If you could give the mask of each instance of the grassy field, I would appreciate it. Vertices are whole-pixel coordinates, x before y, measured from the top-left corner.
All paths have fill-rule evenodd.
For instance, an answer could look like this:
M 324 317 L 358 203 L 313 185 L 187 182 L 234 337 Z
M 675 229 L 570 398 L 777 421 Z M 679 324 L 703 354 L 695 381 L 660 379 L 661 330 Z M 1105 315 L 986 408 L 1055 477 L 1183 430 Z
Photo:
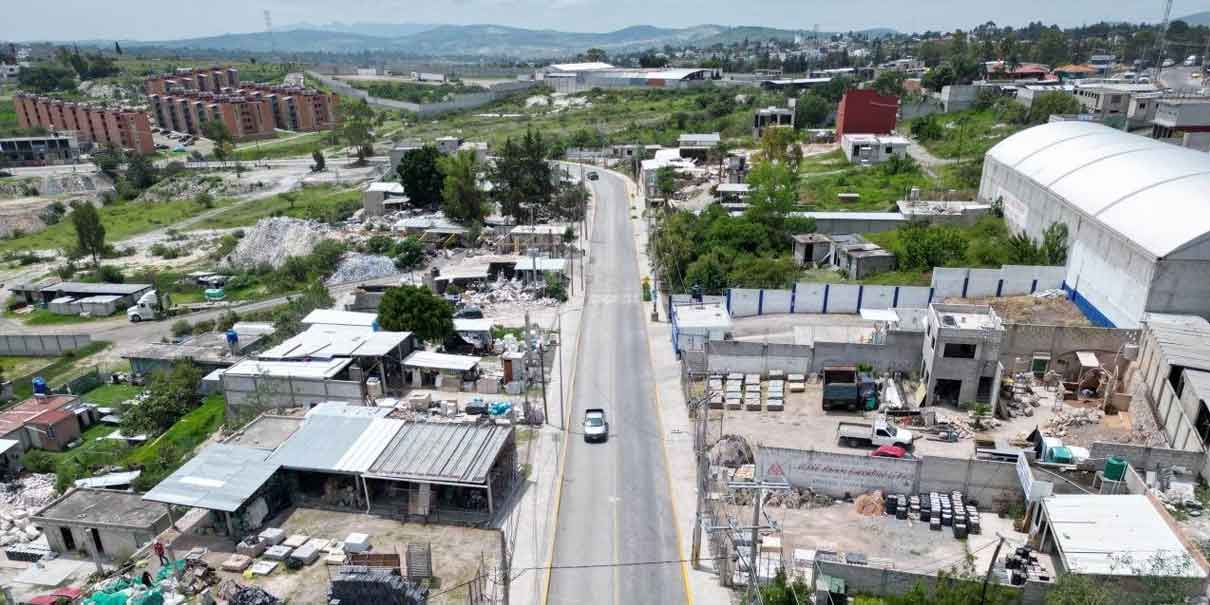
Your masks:
M 92 390 L 83 396 L 84 401 L 106 407 L 112 407 L 132 398 L 143 391 L 143 387 L 125 384 L 106 384 Z
M 4 135 L 12 133 L 17 130 L 18 126 L 14 103 L 11 97 L 0 101 L 0 135 Z
M 273 159 L 308 155 L 317 149 L 322 149 L 327 146 L 330 133 L 326 132 L 314 132 L 290 137 L 242 144 L 233 154 L 233 159 L 244 161 L 251 161 L 261 159 Z
M 70 376 L 90 366 L 90 357 L 108 348 L 112 343 L 105 341 L 93 341 L 89 345 L 55 358 L 46 358 L 47 364 L 39 373 L 48 383 L 57 383 Z M 32 386 L 31 381 L 25 380 L 14 384 L 14 395 L 19 400 L 32 396 Z
M 811 210 L 886 210 L 892 208 L 897 200 L 904 199 L 913 187 L 930 188 L 933 180 L 918 170 L 897 174 L 890 174 L 880 166 L 848 168 L 837 174 L 804 175 L 802 186 L 803 202 Z M 837 196 L 842 193 L 858 193 L 861 199 L 853 203 L 840 202 Z
M 124 459 L 128 464 L 147 464 L 156 459 L 160 450 L 167 444 L 171 444 L 181 452 L 190 452 L 201 443 L 223 424 L 225 407 L 225 401 L 222 395 L 216 393 L 206 397 L 201 405 L 187 414 L 159 437 L 131 451 Z
M 478 86 L 469 86 L 459 83 L 432 85 L 411 82 L 389 81 L 346 80 L 346 82 L 356 88 L 368 91 L 371 96 L 413 103 L 431 103 L 444 101 L 449 95 L 479 92 L 486 92 L 488 89 Z
M 197 225 L 198 229 L 215 228 L 229 228 L 252 225 L 262 218 L 273 216 L 285 216 L 329 220 L 334 216 L 349 214 L 360 206 L 360 192 L 356 189 L 339 188 L 327 185 L 307 188 L 289 194 L 295 196 L 294 202 L 280 195 L 230 210 L 210 218 Z
M 99 208 L 101 219 L 106 228 L 106 241 L 115 242 L 159 228 L 168 226 L 201 213 L 208 209 L 192 200 L 175 200 L 160 202 L 144 202 L 134 201 L 118 202 Z M 74 247 L 76 243 L 75 232 L 69 221 L 65 220 L 39 232 L 0 241 L 0 253 L 12 250 L 51 249 L 64 249 Z M 214 201 L 216 207 L 227 205 L 232 202 L 228 198 Z
M 4 380 L 10 380 L 17 377 L 25 375 L 51 363 L 55 358 L 36 357 L 4 356 L 6 357 L 0 357 L 0 375 L 4 375 Z
M 1022 127 L 1001 122 L 997 113 L 989 108 L 982 110 L 971 110 L 946 114 L 934 114 L 943 132 L 942 138 L 921 143 L 933 154 L 943 158 L 975 158 L 982 157 L 988 149 L 1006 137 L 1018 131 Z

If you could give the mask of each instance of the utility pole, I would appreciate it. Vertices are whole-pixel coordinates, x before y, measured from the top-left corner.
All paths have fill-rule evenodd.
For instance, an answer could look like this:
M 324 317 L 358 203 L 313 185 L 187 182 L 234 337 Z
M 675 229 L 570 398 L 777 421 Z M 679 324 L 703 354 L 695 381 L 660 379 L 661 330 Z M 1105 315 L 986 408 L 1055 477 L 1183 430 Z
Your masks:
M 529 311 L 527 309 L 524 314 L 524 327 L 522 333 L 524 340 L 525 353 L 524 360 L 522 364 L 522 371 L 524 375 L 523 383 L 524 403 L 524 409 L 527 420 L 529 419 L 531 411 L 529 399 L 529 374 L 528 363 L 530 358 L 531 350 Z
M 690 404 L 691 408 L 699 415 L 695 437 L 695 448 L 697 455 L 697 508 L 692 539 L 691 558 L 692 565 L 696 568 L 700 563 L 700 558 L 707 492 L 709 484 L 708 478 L 709 470 L 708 456 L 706 451 L 707 443 L 707 429 L 709 409 L 709 403 L 711 395 L 708 390 L 704 397 Z
M 560 423 L 559 428 L 563 430 L 565 421 L 564 415 L 565 411 L 564 402 L 564 391 L 566 387 L 564 380 L 563 365 L 564 337 L 561 327 L 562 310 L 557 313 L 557 327 L 559 335 L 558 355 L 560 388 L 559 394 L 560 398 L 559 404 L 560 414 Z M 549 423 L 549 417 L 546 422 Z
M 762 480 L 749 482 L 729 482 L 728 487 L 732 489 L 751 489 L 754 493 L 753 525 L 746 529 L 751 529 L 751 550 L 749 570 L 748 592 L 756 590 L 758 577 L 757 568 L 759 553 L 760 529 L 773 528 L 773 526 L 763 527 L 760 522 L 762 510 L 763 498 L 766 490 L 788 490 L 791 486 L 785 481 L 771 482 Z
M 503 529 L 498 529 L 500 540 L 501 573 L 502 599 L 503 605 L 509 605 L 510 601 L 511 567 L 507 545 L 507 540 Z
M 547 402 L 547 385 L 544 372 L 545 363 L 544 350 L 544 338 L 541 333 L 541 328 L 538 331 L 539 365 L 540 377 L 542 388 L 543 414 L 543 422 L 546 422 L 549 417 Z
M 993 570 L 1001 549 L 1005 542 L 1005 538 L 998 533 L 999 541 L 994 552 L 982 585 L 980 603 L 980 605 L 986 605 L 987 590 Z

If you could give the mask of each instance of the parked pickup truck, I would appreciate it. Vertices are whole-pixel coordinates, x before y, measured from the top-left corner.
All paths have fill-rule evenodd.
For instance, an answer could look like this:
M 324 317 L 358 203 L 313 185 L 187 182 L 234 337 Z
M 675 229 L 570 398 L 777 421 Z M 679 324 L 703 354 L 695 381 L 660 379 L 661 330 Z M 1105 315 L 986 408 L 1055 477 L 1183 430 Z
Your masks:
M 877 409 L 877 384 L 873 378 L 867 374 L 859 373 L 855 366 L 833 366 L 824 368 L 822 373 L 823 385 L 822 408 L 826 411 L 840 409 L 852 411 Z
M 609 424 L 606 420 L 604 409 L 595 408 L 586 409 L 583 424 L 583 431 L 585 442 L 601 441 L 602 443 L 608 439 Z
M 883 418 L 879 418 L 871 424 L 848 422 L 840 422 L 838 428 L 838 436 L 840 444 L 850 447 L 875 447 L 887 445 L 895 445 L 907 448 L 911 446 L 916 436 L 911 431 L 898 428 L 888 422 Z

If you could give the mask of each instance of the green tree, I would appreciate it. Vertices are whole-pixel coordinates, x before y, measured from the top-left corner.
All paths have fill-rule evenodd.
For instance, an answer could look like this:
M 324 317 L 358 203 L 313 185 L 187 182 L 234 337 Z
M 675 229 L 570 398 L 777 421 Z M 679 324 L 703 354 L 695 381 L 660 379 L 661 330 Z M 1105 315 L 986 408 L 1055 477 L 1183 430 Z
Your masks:
M 75 90 L 76 86 L 75 75 L 71 69 L 55 65 L 40 65 L 26 68 L 22 68 L 18 75 L 18 83 L 22 89 L 38 93 L 46 93 Z
M 216 119 L 205 120 L 201 125 L 201 132 L 204 137 L 211 140 L 216 144 L 225 142 L 229 143 L 234 141 L 230 131 L 222 120 Z
M 729 280 L 733 286 L 752 288 L 785 288 L 794 282 L 801 271 L 793 259 L 785 256 L 745 256 L 737 260 L 733 265 L 729 274 Z
M 924 142 L 938 140 L 944 137 L 944 130 L 934 114 L 930 114 L 913 120 L 910 127 L 911 133 L 917 140 Z
M 883 70 L 875 79 L 872 84 L 872 88 L 880 95 L 893 96 L 903 96 L 904 92 L 904 82 L 906 75 L 902 72 L 895 70 Z
M 359 163 L 364 163 L 367 157 L 373 155 L 373 129 L 376 118 L 374 110 L 363 100 L 348 102 L 338 104 L 337 109 L 338 125 L 335 129 L 335 136 L 348 146 L 356 148 Z
M 1047 122 L 1050 115 L 1076 114 L 1081 112 L 1081 106 L 1078 100 L 1071 94 L 1059 91 L 1053 91 L 1040 94 L 1034 99 L 1029 111 L 1029 122 L 1033 124 L 1039 124 Z
M 424 261 L 424 247 L 417 237 L 413 236 L 409 236 L 396 244 L 394 260 L 396 267 L 402 270 L 409 270 L 418 267 Z
M 274 331 L 269 344 L 275 345 L 301 332 L 303 327 L 301 321 L 307 314 L 316 309 L 330 308 L 335 302 L 321 280 L 314 280 L 309 283 L 299 294 L 289 297 L 285 306 L 274 314 L 273 319 Z
M 670 198 L 678 189 L 676 168 L 669 166 L 662 166 L 656 170 L 656 188 L 664 199 Z
M 413 205 L 421 206 L 426 205 L 435 205 L 443 200 L 443 190 L 444 182 L 439 162 L 441 155 L 435 146 L 427 145 L 418 149 L 411 150 L 404 154 L 397 169 L 405 192 Z
M 728 273 L 730 266 L 729 260 L 717 251 L 713 250 L 700 256 L 689 265 L 685 273 L 685 281 L 687 286 L 699 285 L 705 294 L 721 294 L 730 284 L 728 280 Z
M 769 241 L 777 245 L 788 243 L 788 234 L 786 230 L 786 215 L 794 210 L 799 201 L 799 175 L 796 167 L 788 163 L 777 163 L 766 161 L 757 161 L 749 173 L 748 182 L 751 188 L 748 208 L 745 212 L 745 218 L 764 227 Z
M 1053 266 L 1062 266 L 1066 264 L 1068 249 L 1068 229 L 1066 223 L 1054 222 L 1043 232 L 1043 240 L 1041 246 L 1040 255 L 1044 263 Z
M 826 126 L 833 107 L 824 97 L 809 91 L 798 99 L 795 109 L 795 127 L 800 129 Z
M 125 175 L 125 180 L 131 185 L 140 191 L 144 190 L 158 182 L 160 178 L 160 171 L 148 157 L 140 154 L 131 154 L 127 159 L 127 165 Z
M 453 320 L 454 307 L 451 303 L 423 286 L 404 286 L 387 289 L 379 305 L 378 312 L 380 326 L 386 331 L 410 331 L 420 340 L 432 343 L 440 343 L 454 333 Z
M 489 171 L 489 180 L 495 185 L 489 197 L 500 205 L 502 213 L 517 222 L 529 222 L 531 216 L 535 219 L 548 217 L 551 213 L 551 204 L 556 191 L 553 168 L 549 161 L 549 149 L 539 132 L 531 129 L 518 142 L 509 137 L 500 149 L 496 160 Z
M 925 271 L 938 267 L 948 266 L 966 257 L 966 241 L 959 230 L 951 226 L 930 226 L 925 223 L 913 221 L 899 230 L 899 240 L 897 253 L 899 265 L 906 269 Z
M 764 160 L 786 162 L 789 158 L 789 150 L 791 145 L 796 145 L 798 134 L 792 129 L 783 127 L 765 128 L 760 143 Z
M 158 434 L 169 428 L 178 420 L 198 405 L 201 400 L 198 388 L 202 378 L 202 371 L 190 361 L 183 360 L 174 363 L 171 369 L 153 373 L 149 382 L 145 397 L 139 404 L 125 406 L 121 414 L 121 428 L 126 435 L 146 434 Z
M 465 224 L 483 221 L 489 211 L 485 193 L 479 186 L 479 165 L 475 151 L 461 151 L 453 155 L 441 158 L 438 162 L 440 172 L 444 175 L 442 193 L 442 208 L 445 215 L 451 220 Z
M 586 62 L 603 62 L 607 60 L 607 55 L 605 51 L 599 48 L 590 48 L 584 53 L 583 57 Z
M 1046 595 L 1045 601 L 1046 605 L 1107 605 L 1118 602 L 1117 598 L 1104 583 L 1089 576 L 1067 573 L 1060 575 Z
M 86 202 L 74 202 L 72 206 L 71 221 L 76 234 L 77 245 L 81 253 L 92 257 L 94 266 L 100 267 L 100 258 L 105 249 L 105 239 L 106 229 L 95 206 Z
M 809 597 L 814 591 L 801 579 L 795 579 L 792 583 L 788 579 L 784 569 L 779 569 L 772 582 L 760 586 L 760 602 L 766 605 L 801 605 L 808 602 Z

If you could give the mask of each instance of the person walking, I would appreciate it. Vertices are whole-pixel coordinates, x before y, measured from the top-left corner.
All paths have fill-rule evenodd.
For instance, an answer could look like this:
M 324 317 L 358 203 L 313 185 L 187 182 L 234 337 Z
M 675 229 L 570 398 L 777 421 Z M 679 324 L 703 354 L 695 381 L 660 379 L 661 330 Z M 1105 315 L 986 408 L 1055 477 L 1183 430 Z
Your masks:
M 170 563 L 165 554 L 165 547 L 163 543 L 158 540 L 153 544 L 153 550 L 157 556 L 161 565 L 162 566 L 166 566 Z

